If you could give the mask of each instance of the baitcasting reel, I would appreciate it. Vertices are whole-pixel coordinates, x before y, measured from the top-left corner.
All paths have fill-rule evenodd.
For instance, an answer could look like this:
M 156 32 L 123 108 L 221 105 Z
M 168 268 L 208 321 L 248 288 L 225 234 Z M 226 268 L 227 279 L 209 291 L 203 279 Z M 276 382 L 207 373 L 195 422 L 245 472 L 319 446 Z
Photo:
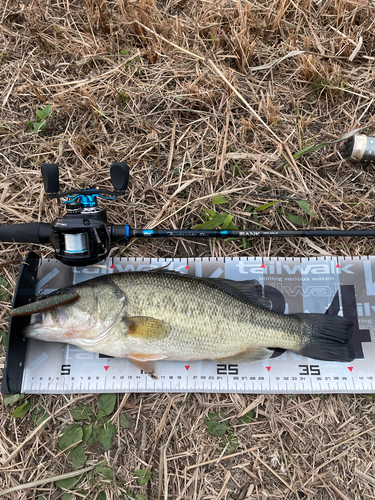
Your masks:
M 88 265 L 95 263 L 107 257 L 111 247 L 110 229 L 107 224 L 107 217 L 106 210 L 98 205 L 98 198 L 109 200 L 115 199 L 115 197 L 124 195 L 128 184 L 129 176 L 129 166 L 124 162 L 113 163 L 110 169 L 111 181 L 115 191 L 113 192 L 101 189 L 89 189 L 75 190 L 59 194 L 59 175 L 58 164 L 42 164 L 41 169 L 45 191 L 51 199 L 68 197 L 67 201 L 62 201 L 66 208 L 66 216 L 53 221 L 50 226 L 52 232 L 50 236 L 50 242 L 55 251 L 56 258 L 65 264 L 77 266 Z

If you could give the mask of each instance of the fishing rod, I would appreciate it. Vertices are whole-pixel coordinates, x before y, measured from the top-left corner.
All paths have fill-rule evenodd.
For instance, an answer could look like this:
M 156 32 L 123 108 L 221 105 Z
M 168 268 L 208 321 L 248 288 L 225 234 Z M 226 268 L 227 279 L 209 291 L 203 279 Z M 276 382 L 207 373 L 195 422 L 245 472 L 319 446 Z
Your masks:
M 114 191 L 96 188 L 75 190 L 59 193 L 59 170 L 57 164 L 42 164 L 41 169 L 45 191 L 50 199 L 68 198 L 63 203 L 66 208 L 66 215 L 49 223 L 37 223 L 15 224 L 0 226 L 0 241 L 35 244 L 51 244 L 54 250 L 56 259 L 67 265 L 74 266 L 86 266 L 100 262 L 108 256 L 112 243 L 128 242 L 134 238 L 234 238 L 249 237 L 253 238 L 284 237 L 375 237 L 375 231 L 369 230 L 217 230 L 195 230 L 133 229 L 126 225 L 108 225 L 106 209 L 98 205 L 98 199 L 112 200 L 125 194 L 129 179 L 129 166 L 124 162 L 116 162 L 110 166 L 110 176 Z M 343 156 L 357 160 L 375 161 L 375 137 L 370 137 L 357 135 L 349 139 Z
M 229 238 L 250 237 L 254 238 L 275 237 L 317 237 L 322 236 L 327 237 L 364 236 L 368 237 L 375 236 L 375 231 L 367 230 L 263 230 L 199 230 L 142 230 L 132 229 L 127 226 L 112 226 L 113 241 L 118 242 L 122 240 L 128 242 L 131 238 L 144 237 L 165 237 L 214 238 Z
M 375 161 L 375 137 L 367 136 L 363 134 L 356 134 L 347 140 L 344 151 L 342 155 L 344 158 L 351 159 L 355 161 Z

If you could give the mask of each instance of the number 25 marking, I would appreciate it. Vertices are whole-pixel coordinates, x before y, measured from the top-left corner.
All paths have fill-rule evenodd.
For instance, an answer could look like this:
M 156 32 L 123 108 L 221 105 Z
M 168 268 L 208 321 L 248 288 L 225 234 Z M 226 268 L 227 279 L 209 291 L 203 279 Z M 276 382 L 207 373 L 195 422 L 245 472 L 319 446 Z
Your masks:
M 217 375 L 238 375 L 238 365 L 232 364 L 227 365 L 225 364 L 217 364 Z

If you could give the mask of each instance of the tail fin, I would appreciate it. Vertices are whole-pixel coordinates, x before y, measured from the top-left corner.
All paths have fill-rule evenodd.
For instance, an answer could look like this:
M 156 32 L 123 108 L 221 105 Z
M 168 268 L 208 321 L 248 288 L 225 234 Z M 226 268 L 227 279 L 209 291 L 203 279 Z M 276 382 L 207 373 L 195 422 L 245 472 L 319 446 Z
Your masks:
M 303 334 L 306 342 L 303 348 L 297 353 L 316 359 L 330 361 L 349 362 L 355 359 L 355 355 L 353 347 L 350 343 L 353 333 L 353 323 L 342 317 L 332 315 L 303 313 L 301 314 L 294 314 L 290 315 L 301 322 L 303 326 Z

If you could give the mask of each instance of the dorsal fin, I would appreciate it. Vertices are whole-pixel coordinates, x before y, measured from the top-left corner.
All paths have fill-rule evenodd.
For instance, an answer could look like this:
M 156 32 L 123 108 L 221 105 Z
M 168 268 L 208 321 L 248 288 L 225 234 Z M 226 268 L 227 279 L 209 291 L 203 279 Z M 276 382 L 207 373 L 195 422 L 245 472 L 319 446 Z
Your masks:
M 235 281 L 223 278 L 206 278 L 190 276 L 176 271 L 166 270 L 158 268 L 151 271 L 154 273 L 159 273 L 175 275 L 188 279 L 197 280 L 211 284 L 221 289 L 229 294 L 247 302 L 250 304 L 267 309 L 272 309 L 272 303 L 269 298 L 263 296 L 263 286 L 256 280 Z
M 272 302 L 267 297 L 263 296 L 263 288 L 257 280 L 252 280 L 238 281 L 221 278 L 200 278 L 204 281 L 210 282 L 227 292 L 253 305 L 268 309 L 272 309 Z

